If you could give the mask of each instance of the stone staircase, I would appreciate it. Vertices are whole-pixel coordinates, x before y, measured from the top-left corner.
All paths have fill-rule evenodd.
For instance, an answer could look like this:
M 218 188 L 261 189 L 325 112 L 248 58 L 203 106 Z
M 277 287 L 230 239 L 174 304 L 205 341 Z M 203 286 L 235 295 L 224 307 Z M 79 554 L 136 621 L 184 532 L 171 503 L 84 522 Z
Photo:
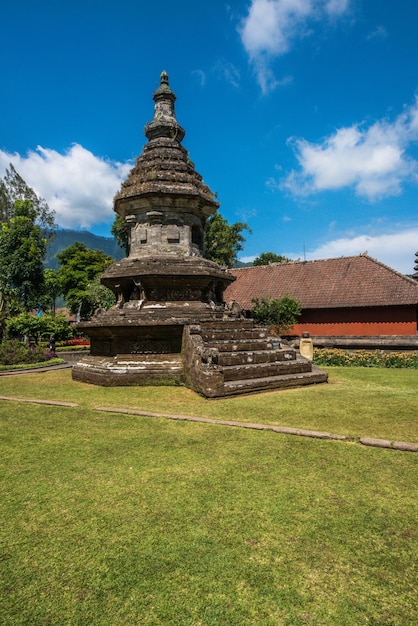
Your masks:
M 184 373 L 187 384 L 207 397 L 218 397 L 326 382 L 328 376 L 313 365 L 293 349 L 281 348 L 278 339 L 271 336 L 266 328 L 255 326 L 253 320 L 232 319 L 218 321 L 204 322 L 186 327 L 183 342 L 183 351 Z

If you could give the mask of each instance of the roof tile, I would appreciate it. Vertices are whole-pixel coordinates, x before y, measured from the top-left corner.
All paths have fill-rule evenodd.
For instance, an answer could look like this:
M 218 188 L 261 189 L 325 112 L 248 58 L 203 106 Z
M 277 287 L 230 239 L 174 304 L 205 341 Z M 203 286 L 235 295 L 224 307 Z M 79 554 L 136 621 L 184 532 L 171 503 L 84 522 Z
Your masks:
M 227 289 L 224 295 L 226 301 L 236 300 L 244 308 L 248 309 L 253 306 L 252 299 L 258 297 L 282 298 L 286 294 L 299 300 L 303 309 L 368 307 L 373 306 L 418 305 L 418 282 L 394 270 L 366 254 L 357 256 L 302 262 L 297 261 L 288 263 L 232 269 L 231 273 L 237 278 Z

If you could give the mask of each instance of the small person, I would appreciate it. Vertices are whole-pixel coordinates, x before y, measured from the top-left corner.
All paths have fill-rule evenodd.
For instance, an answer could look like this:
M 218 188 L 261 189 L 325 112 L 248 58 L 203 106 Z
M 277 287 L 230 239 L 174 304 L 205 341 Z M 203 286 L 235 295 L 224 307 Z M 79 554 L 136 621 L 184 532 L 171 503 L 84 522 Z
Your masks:
M 55 336 L 52 334 L 51 333 L 49 340 L 49 349 L 51 353 L 55 354 L 55 350 L 56 346 Z

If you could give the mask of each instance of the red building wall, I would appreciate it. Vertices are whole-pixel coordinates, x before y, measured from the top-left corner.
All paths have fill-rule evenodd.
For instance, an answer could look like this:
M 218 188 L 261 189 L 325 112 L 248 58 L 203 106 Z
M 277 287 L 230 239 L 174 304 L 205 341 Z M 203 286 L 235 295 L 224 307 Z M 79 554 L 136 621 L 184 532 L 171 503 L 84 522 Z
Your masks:
M 415 336 L 417 332 L 417 308 L 413 306 L 393 307 L 367 307 L 347 309 L 327 309 L 305 310 L 304 309 L 298 323 L 289 334 L 300 335 L 304 332 L 308 332 L 314 336 L 365 336 L 394 335 Z

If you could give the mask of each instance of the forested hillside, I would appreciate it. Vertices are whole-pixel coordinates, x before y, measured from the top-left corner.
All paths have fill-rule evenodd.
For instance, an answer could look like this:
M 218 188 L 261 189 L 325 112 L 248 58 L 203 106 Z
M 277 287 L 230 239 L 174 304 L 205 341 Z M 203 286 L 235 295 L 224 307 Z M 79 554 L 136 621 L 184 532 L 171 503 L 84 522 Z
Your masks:
M 80 231 L 65 229 L 59 229 L 47 247 L 47 251 L 45 259 L 45 268 L 57 269 L 58 265 L 55 255 L 59 252 L 71 245 L 76 241 L 83 243 L 89 248 L 94 250 L 98 249 L 101 250 L 116 260 L 120 260 L 125 255 L 113 237 L 104 237 L 95 235 L 87 231 Z

